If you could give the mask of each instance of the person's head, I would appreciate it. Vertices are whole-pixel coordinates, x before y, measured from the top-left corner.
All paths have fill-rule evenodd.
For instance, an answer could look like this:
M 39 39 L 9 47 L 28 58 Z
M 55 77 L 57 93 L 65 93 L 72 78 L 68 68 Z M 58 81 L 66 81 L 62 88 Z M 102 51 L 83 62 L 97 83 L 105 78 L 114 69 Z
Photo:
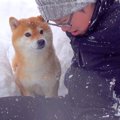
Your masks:
M 50 25 L 52 25 L 56 26 L 61 27 L 62 30 L 66 32 L 70 32 L 71 34 L 75 36 L 80 34 L 84 34 L 86 31 L 90 23 L 91 18 L 93 13 L 96 0 L 36 0 L 39 9 L 41 14 L 44 18 Z M 55 22 L 56 23 L 51 23 L 51 21 Z

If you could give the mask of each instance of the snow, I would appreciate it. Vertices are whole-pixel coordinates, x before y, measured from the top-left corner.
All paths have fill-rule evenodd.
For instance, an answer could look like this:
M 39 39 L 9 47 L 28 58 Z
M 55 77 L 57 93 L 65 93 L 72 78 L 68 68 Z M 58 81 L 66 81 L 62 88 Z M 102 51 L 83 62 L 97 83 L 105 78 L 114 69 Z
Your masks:
M 20 95 L 20 94 L 16 86 L 14 77 L 12 72 L 11 63 L 12 58 L 14 54 L 14 51 L 11 42 L 11 32 L 9 24 L 9 17 L 13 16 L 14 17 L 18 19 L 23 18 L 27 18 L 32 16 L 36 16 L 40 15 L 39 11 L 35 2 L 35 0 L 31 0 L 27 1 L 23 0 L 0 0 L 0 28 L 1 26 L 0 35 L 0 97 L 13 96 L 15 96 Z M 64 32 L 62 32 L 60 28 L 55 27 L 51 26 L 51 27 L 53 31 L 54 41 L 53 39 L 56 52 L 61 64 L 62 70 L 61 80 L 60 84 L 59 95 L 65 96 L 63 95 L 67 94 L 67 90 L 64 85 L 63 81 L 64 77 L 64 75 L 71 62 L 71 59 L 73 55 L 73 52 L 69 43 L 70 42 L 69 39 Z

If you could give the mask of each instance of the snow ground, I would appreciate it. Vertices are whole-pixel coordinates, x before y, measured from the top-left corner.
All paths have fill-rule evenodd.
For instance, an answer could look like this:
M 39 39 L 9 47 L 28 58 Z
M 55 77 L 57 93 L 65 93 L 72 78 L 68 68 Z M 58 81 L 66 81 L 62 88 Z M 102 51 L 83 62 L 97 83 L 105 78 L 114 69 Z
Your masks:
M 10 64 L 14 53 L 11 42 L 11 32 L 9 24 L 9 17 L 14 16 L 12 17 L 16 17 L 18 19 L 23 18 L 27 18 L 33 16 L 38 16 L 39 14 L 35 0 L 28 0 L 30 1 L 22 0 L 0 0 L 0 28 L 1 26 L 0 35 L 0 97 L 13 96 L 19 95 L 19 92 L 16 87 L 13 74 L 12 75 L 12 70 Z M 66 71 L 70 64 L 71 59 L 73 55 L 73 51 L 72 50 L 69 43 L 69 39 L 67 37 L 59 28 L 51 26 L 53 31 L 54 39 L 54 44 L 56 52 L 60 60 L 62 69 L 61 83 L 60 84 L 59 95 L 64 95 L 67 93 L 67 89 L 65 87 L 63 83 L 63 79 L 65 71 Z

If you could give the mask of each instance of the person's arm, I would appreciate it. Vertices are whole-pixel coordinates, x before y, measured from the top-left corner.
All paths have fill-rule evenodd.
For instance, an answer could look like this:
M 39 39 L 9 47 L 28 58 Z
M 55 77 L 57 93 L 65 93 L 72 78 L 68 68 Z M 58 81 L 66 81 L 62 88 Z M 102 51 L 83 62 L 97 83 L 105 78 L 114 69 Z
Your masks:
M 30 97 L 18 96 L 20 97 L 14 96 L 16 97 L 8 97 L 0 98 L 0 120 L 73 120 L 72 117 L 72 110 L 70 106 L 66 100 L 66 98 L 62 97 L 51 98 L 47 98 L 39 96 L 34 97 Z

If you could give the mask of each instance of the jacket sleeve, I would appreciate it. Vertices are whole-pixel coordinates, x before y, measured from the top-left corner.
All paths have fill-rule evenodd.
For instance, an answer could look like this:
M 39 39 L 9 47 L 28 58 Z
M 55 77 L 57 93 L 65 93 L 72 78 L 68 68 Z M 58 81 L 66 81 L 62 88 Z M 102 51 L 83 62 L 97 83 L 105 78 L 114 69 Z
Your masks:
M 20 97 L 15 96 L 17 97 L 5 97 L 0 99 L 0 120 L 73 120 L 72 117 L 72 111 L 67 103 L 66 98 L 59 97 L 57 98 L 47 98 L 39 96 L 33 97 L 18 96 Z
M 75 107 L 71 108 L 71 107 L 68 103 L 66 98 L 61 97 L 53 98 L 47 98 L 39 96 L 34 97 L 18 96 L 20 97 L 15 96 L 13 97 L 5 97 L 0 99 L 0 120 L 88 120 L 89 117 L 89 120 L 119 120 L 119 118 L 108 117 L 102 118 L 95 115 L 94 114 L 95 111 L 88 111 L 88 109 L 85 113 L 85 110 L 77 107 L 73 108 Z M 98 113 L 101 111 L 97 111 Z

